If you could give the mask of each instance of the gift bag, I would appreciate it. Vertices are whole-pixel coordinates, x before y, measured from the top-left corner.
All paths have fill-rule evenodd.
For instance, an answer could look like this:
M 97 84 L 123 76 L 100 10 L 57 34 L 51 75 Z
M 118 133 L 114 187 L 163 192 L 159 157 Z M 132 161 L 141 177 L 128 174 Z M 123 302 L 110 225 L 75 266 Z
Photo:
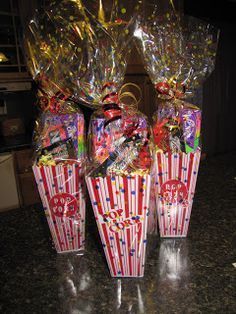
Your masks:
M 154 160 L 154 165 L 152 173 L 155 179 L 155 186 L 156 204 L 160 235 L 162 237 L 183 237 L 187 235 L 196 183 L 201 151 L 200 146 L 201 110 L 187 101 L 201 85 L 208 75 L 213 71 L 218 38 L 218 33 L 216 29 L 207 23 L 191 17 L 184 16 L 177 12 L 172 1 L 160 2 L 154 4 L 150 3 L 147 7 L 146 16 L 140 16 L 137 20 L 137 25 L 134 33 L 138 50 L 143 58 L 144 65 L 155 87 L 158 97 L 158 110 L 153 114 Z
M 117 277 L 136 277 L 143 276 L 145 260 L 149 211 L 150 179 L 150 166 L 151 162 L 150 145 L 150 129 L 146 117 L 139 112 L 137 107 L 140 97 L 140 89 L 136 88 L 138 96 L 128 88 L 134 88 L 134 83 L 122 87 L 129 54 L 131 50 L 131 42 L 135 24 L 135 16 L 141 9 L 142 0 L 129 2 L 120 0 L 113 3 L 102 1 L 84 1 L 81 7 L 87 15 L 90 33 L 87 37 L 87 71 L 77 82 L 79 91 L 79 99 L 92 108 L 97 109 L 91 117 L 88 135 L 89 139 L 89 155 L 90 161 L 86 176 L 87 185 L 102 244 L 111 275 Z
M 74 4 L 69 5 L 64 2 L 56 5 L 53 1 L 50 7 L 36 11 L 28 26 L 24 31 L 25 35 L 24 41 L 28 68 L 38 87 L 37 104 L 40 113 L 36 121 L 33 139 L 34 151 L 33 170 L 47 220 L 55 247 L 58 253 L 74 251 L 84 249 L 85 239 L 85 183 L 84 178 L 86 166 L 85 141 L 85 123 L 83 114 L 78 107 L 76 98 L 77 86 L 74 82 L 70 80 L 71 76 L 78 78 L 86 72 L 86 63 L 83 52 L 84 39 L 74 36 L 74 29 L 70 23 L 64 19 L 64 14 L 73 18 L 69 11 L 74 9 L 78 13 L 79 8 Z M 84 14 L 77 16 L 78 20 L 84 19 Z

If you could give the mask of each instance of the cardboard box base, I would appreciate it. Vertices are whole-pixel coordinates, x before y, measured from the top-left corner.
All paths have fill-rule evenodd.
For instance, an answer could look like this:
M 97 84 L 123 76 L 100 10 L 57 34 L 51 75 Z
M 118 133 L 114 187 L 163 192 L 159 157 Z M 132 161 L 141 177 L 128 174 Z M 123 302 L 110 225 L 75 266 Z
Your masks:
M 35 165 L 32 167 L 45 213 L 55 247 L 58 253 L 78 251 L 84 249 L 85 237 L 85 208 L 84 173 L 79 164 L 76 162 L 69 165 L 43 166 L 39 166 Z
M 190 219 L 193 200 L 194 196 L 201 153 L 200 149 L 198 151 L 186 154 L 184 153 L 164 153 L 160 152 L 156 153 L 154 160 L 155 167 L 154 168 L 156 196 L 156 203 L 160 237 L 167 238 L 178 238 L 187 236 Z
M 90 177 L 86 177 L 86 181 L 94 213 L 108 266 L 112 277 L 142 277 L 144 273 L 147 239 L 147 233 L 149 210 L 150 187 L 151 175 L 145 175 L 143 176 L 135 175 L 133 176 L 124 176 Z

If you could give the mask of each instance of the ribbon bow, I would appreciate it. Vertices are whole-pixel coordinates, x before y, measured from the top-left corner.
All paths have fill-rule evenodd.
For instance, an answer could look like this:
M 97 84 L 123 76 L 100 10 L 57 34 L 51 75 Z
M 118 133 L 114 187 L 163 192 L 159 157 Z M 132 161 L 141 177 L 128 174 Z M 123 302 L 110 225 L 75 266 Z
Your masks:
M 137 109 L 138 105 L 141 100 L 141 96 L 142 96 L 141 90 L 139 86 L 133 83 L 127 83 L 123 85 L 119 91 L 119 92 L 116 91 L 116 87 L 114 83 L 107 83 L 103 86 L 102 90 L 103 94 L 104 92 L 106 93 L 102 100 L 103 106 L 103 111 L 105 116 L 107 120 L 105 124 L 105 127 L 110 123 L 117 120 L 121 119 L 122 115 L 122 111 L 124 106 L 128 106 L 133 109 Z M 128 88 L 126 87 L 132 87 L 137 89 L 139 93 L 139 97 L 137 97 L 130 91 L 125 91 L 123 90 Z M 133 101 L 129 104 L 125 104 L 123 100 L 128 98 L 132 100 Z

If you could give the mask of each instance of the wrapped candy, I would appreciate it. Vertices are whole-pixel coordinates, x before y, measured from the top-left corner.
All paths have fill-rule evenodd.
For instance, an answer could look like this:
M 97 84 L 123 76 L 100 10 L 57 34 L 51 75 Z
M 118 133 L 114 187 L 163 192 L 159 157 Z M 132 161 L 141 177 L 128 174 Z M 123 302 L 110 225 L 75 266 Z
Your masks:
M 153 129 L 154 143 L 154 171 L 156 191 L 156 200 L 160 233 L 161 237 L 181 237 L 187 235 L 201 152 L 199 145 L 201 121 L 201 110 L 196 106 L 189 104 L 186 100 L 203 82 L 209 74 L 213 72 L 218 38 L 218 32 L 209 24 L 191 17 L 184 17 L 175 11 L 172 1 L 166 1 L 164 6 L 156 4 L 149 6 L 147 10 L 149 15 L 145 20 L 140 17 L 137 21 L 137 26 L 134 34 L 136 38 L 137 47 L 143 57 L 144 65 L 157 91 L 158 97 L 158 109 L 154 115 Z
M 34 135 L 35 156 L 33 166 L 35 178 L 55 247 L 58 252 L 76 251 L 84 248 L 85 238 L 85 193 L 84 178 L 86 158 L 85 151 L 85 123 L 83 114 L 72 100 L 75 96 L 74 90 L 69 79 L 70 73 L 67 65 L 70 61 L 77 69 L 77 75 L 83 73 L 84 69 L 81 64 L 82 53 L 77 46 L 82 42 L 67 29 L 57 28 L 55 22 L 47 11 L 37 12 L 35 16 L 30 22 L 25 38 L 25 44 L 28 57 L 27 61 L 29 69 L 38 86 L 38 104 L 41 114 L 37 120 Z

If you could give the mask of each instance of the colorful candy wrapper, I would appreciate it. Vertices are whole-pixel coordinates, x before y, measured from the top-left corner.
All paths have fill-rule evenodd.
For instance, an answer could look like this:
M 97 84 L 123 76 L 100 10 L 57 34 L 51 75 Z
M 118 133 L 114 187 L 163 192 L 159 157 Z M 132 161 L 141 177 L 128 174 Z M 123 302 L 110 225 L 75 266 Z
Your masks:
M 148 6 L 147 11 L 149 15 L 146 19 L 138 18 L 137 27 L 134 33 L 138 49 L 143 57 L 145 67 L 158 93 L 158 109 L 154 115 L 153 131 L 154 141 L 154 168 L 152 174 L 155 179 L 156 203 L 160 237 L 185 237 L 187 234 L 201 153 L 200 144 L 201 110 L 197 107 L 190 104 L 184 100 L 200 86 L 209 74 L 213 71 L 217 45 L 218 33 L 211 25 L 194 18 L 181 16 L 175 9 L 172 1 L 166 1 L 163 7 L 161 3 Z

